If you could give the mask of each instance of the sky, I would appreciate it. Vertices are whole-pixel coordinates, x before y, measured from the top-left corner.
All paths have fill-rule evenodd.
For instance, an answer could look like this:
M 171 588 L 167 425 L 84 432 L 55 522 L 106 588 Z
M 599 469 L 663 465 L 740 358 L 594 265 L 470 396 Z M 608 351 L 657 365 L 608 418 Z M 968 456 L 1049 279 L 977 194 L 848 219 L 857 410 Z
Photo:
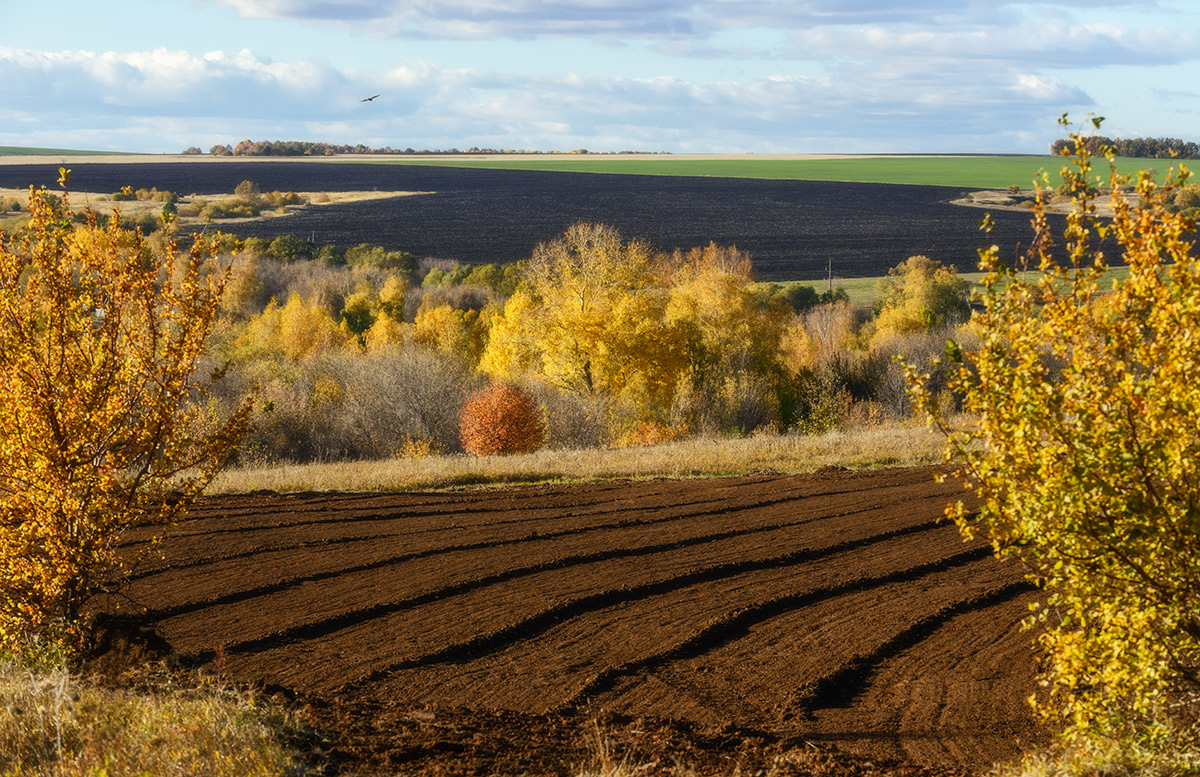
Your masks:
M 1112 137 L 1153 136 L 1200 140 L 1200 2 L 1193 0 L 458 0 L 0 0 L 0 145 L 163 153 L 250 140 L 302 140 L 392 148 L 633 151 L 692 153 L 1043 153 L 1064 132 L 1056 120 L 1065 113 L 1081 128 L 1090 114 L 1106 117 L 1101 130 Z

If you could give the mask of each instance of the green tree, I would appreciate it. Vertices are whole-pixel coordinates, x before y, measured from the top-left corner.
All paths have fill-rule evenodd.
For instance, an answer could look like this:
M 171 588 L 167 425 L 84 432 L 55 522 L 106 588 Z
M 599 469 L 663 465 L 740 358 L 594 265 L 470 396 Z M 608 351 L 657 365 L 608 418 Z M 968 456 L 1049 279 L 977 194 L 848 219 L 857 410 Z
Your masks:
M 401 275 L 411 284 L 415 279 L 418 268 L 418 263 L 415 257 L 410 253 L 401 251 L 389 251 L 381 246 L 363 243 L 355 246 L 347 250 L 344 256 L 346 264 L 352 267 L 372 267 L 391 271 Z
M 981 499 L 977 514 L 960 502 L 948 511 L 967 535 L 985 535 L 1000 555 L 1018 557 L 1028 565 L 1030 578 L 1047 590 L 1047 605 L 1038 611 L 1051 695 L 1046 711 L 1060 718 L 1070 738 L 1098 731 L 1163 733 L 1178 691 L 1200 688 L 1200 375 L 1200 264 L 1193 252 L 1195 220 L 1166 208 L 1188 171 L 1159 187 L 1145 172 L 1132 181 L 1112 173 L 1112 223 L 1099 219 L 1086 191 L 1091 164 L 1084 138 L 1075 138 L 1076 165 L 1063 179 L 1076 181 L 1074 207 L 1064 227 L 1065 262 L 1054 257 L 1045 206 L 1050 186 L 1044 175 L 1034 213 L 1035 238 L 1024 264 L 1004 265 L 995 246 L 981 252 L 983 309 L 972 321 L 981 345 L 967 351 L 950 342 L 951 382 L 972 422 L 958 428 L 938 414 L 924 377 L 909 369 L 916 402 L 947 435 L 947 454 Z M 1113 237 L 1129 270 L 1129 277 L 1105 289 L 1101 279 L 1110 262 L 1098 243 Z M 1131 206 L 1120 194 L 1131 183 L 1139 201 Z
M 267 249 L 267 255 L 279 262 L 288 263 L 296 261 L 305 261 L 313 259 L 316 251 L 316 245 L 309 241 L 292 235 L 281 235 L 272 240 Z

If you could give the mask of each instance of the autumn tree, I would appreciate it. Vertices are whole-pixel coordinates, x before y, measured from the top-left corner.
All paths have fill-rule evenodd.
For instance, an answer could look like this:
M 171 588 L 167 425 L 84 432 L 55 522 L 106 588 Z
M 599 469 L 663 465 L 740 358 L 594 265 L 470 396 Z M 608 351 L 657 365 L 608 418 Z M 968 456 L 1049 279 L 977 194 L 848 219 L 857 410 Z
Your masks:
M 197 370 L 227 274 L 214 271 L 199 248 L 182 256 L 172 243 L 162 255 L 150 252 L 140 234 L 123 230 L 117 217 L 105 228 L 92 225 L 75 227 L 42 191 L 32 190 L 29 201 L 31 227 L 21 238 L 0 234 L 0 645 L 10 651 L 36 635 L 78 636 L 80 608 L 90 596 L 119 580 L 118 540 L 127 528 L 170 521 L 188 506 L 231 455 L 246 428 L 248 407 L 244 404 L 224 421 L 211 417 Z
M 580 394 L 616 397 L 629 391 L 661 405 L 669 402 L 681 357 L 674 331 L 662 323 L 668 298 L 655 273 L 656 256 L 648 245 L 638 240 L 627 241 L 611 226 L 579 223 L 569 228 L 559 239 L 538 245 L 525 270 L 525 289 L 514 294 L 494 324 L 480 366 L 485 372 L 501 378 L 516 378 L 527 370 L 555 385 Z
M 539 407 L 534 397 L 517 387 L 502 381 L 493 381 L 487 386 L 474 393 L 467 401 L 461 416 L 461 437 L 464 450 L 477 456 L 528 453 L 538 449 L 544 444 L 545 431 Z
M 781 305 L 762 300 L 753 289 L 749 258 L 735 248 L 710 245 L 704 249 L 690 252 L 685 262 L 672 269 L 667 320 L 678 324 L 685 333 L 689 344 L 687 351 L 690 375 L 698 383 L 714 374 L 724 375 L 748 371 L 774 372 L 779 363 L 779 345 L 790 311 Z
M 780 347 L 793 312 L 781 302 L 762 298 L 753 287 L 749 257 L 735 248 L 711 245 L 674 257 L 670 275 L 670 296 L 665 321 L 683 337 L 687 376 L 677 386 L 674 407 L 677 422 L 695 430 L 716 426 L 718 431 L 736 427 L 745 431 L 780 423 L 779 391 L 784 374 Z
M 969 284 L 951 267 L 922 255 L 909 257 L 891 270 L 877 282 L 879 297 L 877 304 L 873 339 L 876 344 L 890 336 L 926 332 L 966 320 L 969 314 Z
M 418 310 L 412 328 L 412 344 L 458 358 L 473 367 L 477 364 L 483 347 L 483 329 L 479 324 L 479 311 L 456 309 L 445 303 L 437 304 L 427 299 Z
M 977 514 L 960 502 L 948 511 L 966 534 L 986 536 L 1000 555 L 1018 557 L 1028 565 L 1030 578 L 1047 590 L 1047 604 L 1038 611 L 1051 697 L 1045 709 L 1061 719 L 1070 738 L 1093 732 L 1162 734 L 1180 692 L 1200 689 L 1200 385 L 1200 263 L 1194 254 L 1195 220 L 1166 207 L 1188 175 L 1185 167 L 1160 187 L 1144 172 L 1131 181 L 1111 172 L 1113 220 L 1100 219 L 1084 188 L 1092 167 L 1085 140 L 1077 137 L 1075 167 L 1063 178 L 1078 182 L 1063 236 L 1064 259 L 1055 258 L 1045 206 L 1049 184 L 1044 176 L 1034 213 L 1035 238 L 1026 259 L 1015 266 L 1004 263 L 996 246 L 981 252 L 983 310 L 973 319 L 981 344 L 968 350 L 950 342 L 951 386 L 963 400 L 970 423 L 956 427 L 939 415 L 922 376 L 911 371 L 916 401 L 948 436 L 947 454 L 981 499 Z M 1126 280 L 1107 281 L 1110 259 L 1099 244 L 1112 238 L 1129 270 Z M 1122 194 L 1131 185 L 1138 198 L 1132 205 Z
M 340 327 L 320 304 L 303 298 L 298 292 L 293 292 L 285 305 L 281 306 L 273 299 L 263 311 L 248 322 L 239 340 L 244 355 L 256 356 L 281 355 L 293 360 L 305 360 L 345 346 L 352 340 L 353 334 L 348 327 Z

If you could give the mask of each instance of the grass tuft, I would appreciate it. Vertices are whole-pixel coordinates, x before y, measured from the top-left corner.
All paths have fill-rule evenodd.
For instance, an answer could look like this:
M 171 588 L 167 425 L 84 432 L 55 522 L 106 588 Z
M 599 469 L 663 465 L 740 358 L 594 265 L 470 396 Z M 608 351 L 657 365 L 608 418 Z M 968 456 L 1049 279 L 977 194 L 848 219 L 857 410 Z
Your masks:
M 157 679 L 148 691 L 116 690 L 81 680 L 62 668 L 31 668 L 10 660 L 0 664 L 0 774 L 57 777 L 122 777 L 202 775 L 209 777 L 240 777 L 317 774 L 290 744 L 302 730 L 294 716 L 278 707 L 260 704 L 253 695 L 207 682 L 189 688 L 177 687 L 170 680 Z
M 1117 738 L 1095 734 L 1059 748 L 1028 753 L 1018 763 L 993 769 L 990 777 L 1186 777 L 1200 774 L 1200 749 L 1194 736 L 1188 737 L 1177 734 L 1153 743 L 1133 737 Z

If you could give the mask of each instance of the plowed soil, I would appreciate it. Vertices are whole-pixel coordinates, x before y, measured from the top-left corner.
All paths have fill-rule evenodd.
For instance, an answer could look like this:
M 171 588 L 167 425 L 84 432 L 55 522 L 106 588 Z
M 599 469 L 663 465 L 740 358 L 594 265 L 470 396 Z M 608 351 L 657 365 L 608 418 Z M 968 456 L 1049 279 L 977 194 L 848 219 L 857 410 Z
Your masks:
M 997 562 L 983 544 L 968 544 L 939 516 L 960 487 L 936 484 L 929 469 L 682 481 L 623 482 L 428 494 L 256 494 L 207 498 L 136 571 L 121 610 L 138 612 L 184 658 L 234 680 L 284 690 L 307 705 L 328 730 L 334 755 L 411 773 L 551 773 L 586 760 L 580 721 L 606 714 L 618 741 L 668 765 L 677 754 L 703 769 L 761 765 L 784 751 L 844 752 L 886 763 L 909 761 L 934 767 L 975 769 L 1013 757 L 1040 737 L 1025 700 L 1035 689 L 1031 637 L 1017 626 L 1034 594 L 1016 566 Z M 146 538 L 131 535 L 126 548 L 132 555 Z
M 922 254 L 967 272 L 977 269 L 978 248 L 995 243 L 1006 261 L 1013 261 L 1027 249 L 1032 235 L 1029 212 L 995 211 L 993 232 L 979 232 L 980 210 L 950 204 L 968 193 L 966 188 L 829 182 L 471 169 L 378 164 L 337 164 L 259 159 L 157 164 L 72 163 L 71 185 L 76 191 L 113 192 L 127 186 L 174 191 L 183 194 L 231 194 L 240 181 L 253 180 L 265 191 L 401 191 L 433 194 L 320 206 L 281 217 L 215 226 L 245 237 L 273 238 L 287 233 L 345 249 L 363 242 L 464 263 L 511 262 L 529 258 L 537 242 L 553 240 L 575 221 L 606 223 L 667 252 L 709 244 L 733 244 L 750 253 L 758 277 L 763 281 L 823 280 L 830 268 L 838 278 L 878 276 L 911 256 Z M 59 166 L 0 163 L 0 187 L 21 189 L 42 184 L 56 191 Z M 1050 219 L 1057 232 L 1060 215 Z

